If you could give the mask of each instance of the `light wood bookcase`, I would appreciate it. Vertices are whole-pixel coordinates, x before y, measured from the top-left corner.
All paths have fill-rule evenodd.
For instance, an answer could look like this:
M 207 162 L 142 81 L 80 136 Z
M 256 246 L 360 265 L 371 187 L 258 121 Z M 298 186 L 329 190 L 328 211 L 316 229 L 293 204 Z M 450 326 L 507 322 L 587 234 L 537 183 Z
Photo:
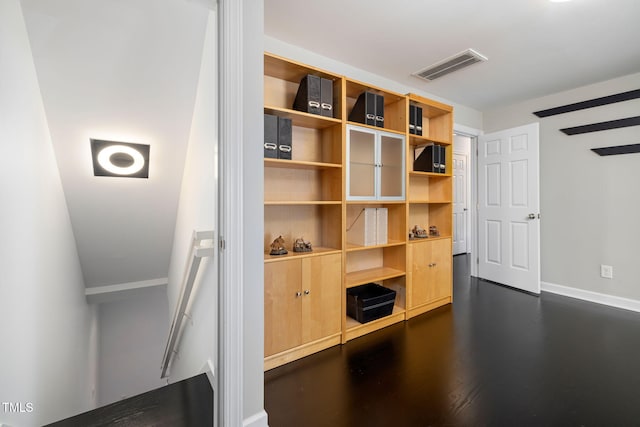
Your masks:
M 452 259 L 453 177 L 452 173 L 453 147 L 453 107 L 413 94 L 408 94 L 409 103 L 422 108 L 423 135 L 409 135 L 409 149 L 407 154 L 408 176 L 407 220 L 410 229 L 418 225 L 428 230 L 429 226 L 436 226 L 440 236 L 408 241 L 407 260 L 407 268 L 410 291 L 407 296 L 407 319 L 452 302 Z M 444 146 L 446 155 L 446 168 L 445 173 L 422 172 L 413 170 L 414 153 L 417 148 L 431 144 Z
M 265 52 L 264 61 L 264 113 L 292 119 L 292 160 L 264 159 L 265 369 L 269 369 L 404 320 L 452 301 L 452 177 L 451 172 L 453 111 L 451 107 L 413 94 L 402 95 Z M 347 142 L 349 129 L 364 129 L 366 133 L 384 134 L 403 145 L 401 176 L 393 178 L 403 184 L 401 197 L 349 200 L 347 177 L 348 164 Z M 392 315 L 363 324 L 346 315 L 346 289 L 372 281 L 397 291 Z M 333 118 L 293 110 L 292 106 L 300 82 L 307 73 L 333 81 Z M 370 246 L 362 246 L 348 242 L 347 230 L 364 208 L 387 208 L 387 243 Z M 385 104 L 384 127 L 369 126 L 349 121 L 348 116 L 360 93 L 368 91 L 383 95 Z M 447 171 L 443 174 L 413 171 L 414 149 L 425 144 L 446 145 Z M 410 135 L 408 121 L 410 103 L 423 108 L 423 136 Z M 419 240 L 409 240 L 409 230 L 417 224 L 425 228 L 436 224 L 441 236 Z M 289 254 L 276 256 L 269 255 L 270 243 L 279 236 L 284 237 Z M 312 242 L 313 252 L 296 253 L 291 250 L 294 240 L 300 237 Z M 386 176 L 399 167 L 386 169 Z

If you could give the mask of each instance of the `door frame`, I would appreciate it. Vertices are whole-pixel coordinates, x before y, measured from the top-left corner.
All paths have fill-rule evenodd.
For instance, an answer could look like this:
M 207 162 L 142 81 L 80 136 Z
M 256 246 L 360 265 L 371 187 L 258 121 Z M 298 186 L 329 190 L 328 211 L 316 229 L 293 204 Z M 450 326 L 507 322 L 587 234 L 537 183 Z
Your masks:
M 470 245 L 469 252 L 470 261 L 470 276 L 478 277 L 478 250 L 479 244 L 478 221 L 478 206 L 477 187 L 478 179 L 477 175 L 478 137 L 484 133 L 482 130 L 454 123 L 454 133 L 471 138 L 468 175 L 470 180 L 469 193 L 469 213 L 468 226 L 469 224 L 468 237 Z
M 254 125 L 263 121 L 263 68 L 264 48 L 262 40 L 264 8 L 262 1 L 239 0 L 208 0 L 216 8 L 218 16 L 218 123 L 219 165 L 218 188 L 219 200 L 218 213 L 219 245 L 217 370 L 214 374 L 217 382 L 215 418 L 218 426 L 239 426 L 264 427 L 268 425 L 267 414 L 264 409 L 264 272 L 262 268 L 247 268 L 247 266 L 263 265 L 262 249 L 254 244 L 255 236 L 263 236 L 263 184 L 255 176 L 262 176 L 264 163 L 261 150 L 255 149 L 254 142 L 263 140 L 263 127 Z
M 472 180 L 470 167 L 471 161 L 471 143 L 468 151 L 457 148 L 455 144 L 455 134 L 454 137 L 454 142 L 453 155 L 465 156 L 465 165 L 466 169 L 465 174 L 465 203 L 467 210 L 467 214 L 465 217 L 465 228 L 466 232 L 465 241 L 465 253 L 470 253 L 472 236 L 471 223 L 470 219 L 471 217 L 471 182 Z M 463 135 L 456 131 L 457 135 L 473 140 L 473 138 Z M 452 174 L 454 169 L 452 164 Z M 453 233 L 455 236 L 455 228 Z M 453 163 L 455 164 L 455 158 Z M 455 193 L 455 186 L 454 191 Z M 454 204 L 455 206 L 455 199 Z

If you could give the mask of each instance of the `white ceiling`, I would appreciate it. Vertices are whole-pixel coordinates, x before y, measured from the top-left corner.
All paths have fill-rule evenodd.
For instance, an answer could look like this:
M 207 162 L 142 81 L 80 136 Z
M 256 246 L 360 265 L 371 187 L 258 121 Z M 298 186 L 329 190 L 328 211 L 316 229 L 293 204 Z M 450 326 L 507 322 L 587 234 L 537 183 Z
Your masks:
M 167 277 L 181 180 L 197 85 L 207 16 L 206 2 L 189 0 L 22 0 L 22 4 L 45 108 L 76 240 L 86 285 L 90 287 Z M 89 138 L 150 144 L 150 179 L 93 177 Z
M 640 0 L 575 0 L 565 3 L 555 3 L 545 0 L 332 0 L 315 1 L 265 0 L 265 33 L 272 37 L 449 100 L 481 111 L 633 73 L 640 71 Z M 488 57 L 488 62 L 474 65 L 432 82 L 420 80 L 410 74 L 468 48 L 476 50 Z

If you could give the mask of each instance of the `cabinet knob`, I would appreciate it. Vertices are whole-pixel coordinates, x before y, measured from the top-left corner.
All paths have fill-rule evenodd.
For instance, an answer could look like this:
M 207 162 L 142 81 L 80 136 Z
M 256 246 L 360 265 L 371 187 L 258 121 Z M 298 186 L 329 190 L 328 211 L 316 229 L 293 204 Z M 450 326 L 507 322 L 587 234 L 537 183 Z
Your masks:
M 432 267 L 434 267 L 438 264 L 434 263 L 431 263 L 427 266 Z
M 299 290 L 297 293 L 296 291 L 296 297 L 298 297 L 302 296 L 302 294 Z
M 305 290 L 304 293 L 305 295 L 309 295 L 310 294 L 310 290 Z

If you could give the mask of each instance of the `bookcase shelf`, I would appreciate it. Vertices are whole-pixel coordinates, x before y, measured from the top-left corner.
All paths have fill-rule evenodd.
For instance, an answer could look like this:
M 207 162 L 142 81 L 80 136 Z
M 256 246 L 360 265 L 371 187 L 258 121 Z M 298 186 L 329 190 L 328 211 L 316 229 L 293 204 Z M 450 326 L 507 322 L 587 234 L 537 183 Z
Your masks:
M 404 136 L 406 132 L 392 129 L 388 129 L 356 122 L 352 121 L 347 121 L 346 124 L 347 124 L 360 127 L 367 129 L 376 130 L 376 131 L 383 130 L 387 132 Z
M 264 113 L 269 114 L 276 115 L 280 117 L 288 118 L 292 120 L 292 125 L 300 127 L 316 129 L 322 129 L 333 126 L 341 125 L 342 121 L 331 117 L 320 116 L 287 108 L 283 108 L 271 106 L 264 106 Z
M 439 236 L 431 236 L 427 238 L 423 239 L 410 239 L 407 243 L 412 244 L 429 241 L 443 240 L 450 239 L 453 237 L 450 235 L 442 235 L 442 234 Z
M 354 272 L 346 274 L 345 287 L 349 288 L 363 284 L 381 281 L 388 279 L 404 276 L 406 273 L 403 271 L 388 267 L 380 267 L 378 268 L 373 268 Z
M 423 145 L 432 143 L 435 144 L 448 146 L 452 144 L 451 140 L 446 140 L 415 135 L 410 135 L 409 144 L 415 146 Z
M 406 96 L 371 85 L 351 79 L 345 79 L 345 102 L 347 118 L 348 120 L 348 112 L 350 112 L 355 104 L 358 97 L 364 92 L 371 92 L 384 97 L 384 126 L 380 127 L 370 126 L 373 128 L 401 134 L 405 135 L 408 129 L 407 114 L 408 105 Z M 363 125 L 363 123 L 348 122 L 358 126 Z
M 264 201 L 265 206 L 304 206 L 327 205 L 334 205 L 339 206 L 342 204 L 341 201 L 332 201 L 310 200 L 309 201 L 305 200 L 296 201 L 290 200 L 284 201 Z
M 329 254 L 341 254 L 341 250 L 339 248 L 313 247 L 313 250 L 310 252 L 296 252 L 290 251 L 286 254 L 282 255 L 270 255 L 268 251 L 264 253 L 264 263 L 277 262 L 293 258 L 297 258 L 312 257 L 324 255 Z
M 440 200 L 432 199 L 430 200 L 411 200 L 407 202 L 410 204 L 448 204 L 453 202 L 450 200 Z
M 342 164 L 326 163 L 320 162 L 300 161 L 277 159 L 264 159 L 265 167 L 269 167 L 289 169 L 310 169 L 317 170 L 330 169 L 334 168 L 338 169 L 342 168 Z
M 410 171 L 408 175 L 418 177 L 437 178 L 435 179 L 440 178 L 452 177 L 452 175 L 447 173 L 448 174 L 440 173 L 429 172 L 415 171 Z
M 264 159 L 264 236 L 263 240 L 265 279 L 265 369 L 269 369 L 383 328 L 451 302 L 452 282 L 451 260 L 452 256 L 453 178 L 451 171 L 453 148 L 453 110 L 450 106 L 413 94 L 401 94 L 265 52 L 264 59 L 264 113 L 291 120 L 291 159 Z M 366 283 L 376 283 L 397 292 L 391 315 L 362 324 L 346 315 L 346 290 Z M 333 99 L 332 118 L 296 110 L 293 106 L 300 83 L 308 74 L 332 81 Z M 373 126 L 349 120 L 350 113 L 363 91 L 384 97 L 384 126 Z M 445 147 L 446 173 L 413 171 L 415 150 L 431 144 Z M 352 233 L 365 229 L 353 224 L 363 212 L 367 215 L 369 227 L 374 217 L 376 238 L 368 247 L 356 242 L 365 242 Z M 409 134 L 409 105 L 419 106 L 422 110 L 422 135 Z M 409 240 L 409 231 L 415 224 L 423 227 L 436 226 L 440 236 Z M 281 236 L 289 253 L 283 255 L 270 255 L 270 244 Z M 312 252 L 292 252 L 292 246 L 297 237 L 312 242 Z M 349 184 L 353 179 L 365 182 L 364 187 Z M 369 192 L 372 181 L 377 189 Z M 353 139 L 359 147 L 350 146 Z
M 304 114 L 295 114 L 292 108 L 294 101 L 300 82 L 305 76 L 309 74 L 333 81 L 333 118 L 342 121 L 343 102 L 342 87 L 343 80 L 342 76 L 280 57 L 269 53 L 265 53 L 264 58 L 264 105 L 271 109 L 282 109 L 284 114 L 293 114 L 300 118 L 305 117 Z M 320 122 L 325 122 L 321 116 L 318 115 Z
M 389 243 L 377 245 L 365 246 L 355 244 L 347 242 L 346 249 L 347 252 L 352 252 L 359 251 L 370 250 L 378 248 L 390 247 L 402 245 L 406 243 L 404 240 L 395 240 L 389 239 L 388 242 Z
M 405 320 L 405 309 L 394 304 L 392 314 L 370 322 L 363 324 L 352 318 L 348 317 L 347 316 L 344 334 L 345 338 L 345 342 L 359 337 L 383 328 Z

